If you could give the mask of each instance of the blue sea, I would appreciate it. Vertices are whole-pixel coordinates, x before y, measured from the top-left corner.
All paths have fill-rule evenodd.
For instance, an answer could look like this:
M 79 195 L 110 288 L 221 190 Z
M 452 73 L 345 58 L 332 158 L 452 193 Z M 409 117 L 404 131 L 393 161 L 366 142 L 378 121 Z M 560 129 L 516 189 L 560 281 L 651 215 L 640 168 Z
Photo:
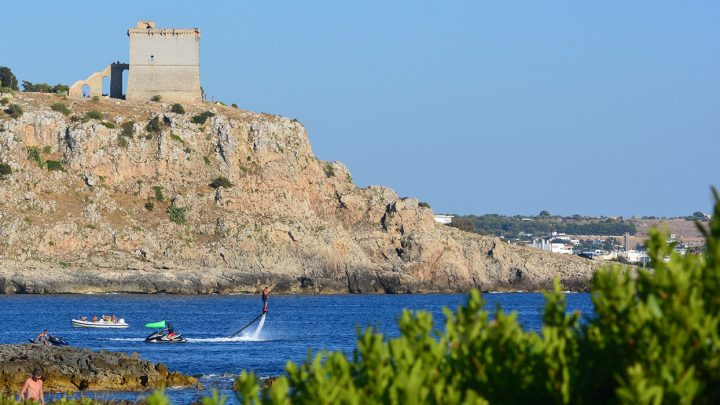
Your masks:
M 442 328 L 444 319 L 442 307 L 455 309 L 467 299 L 463 294 L 431 295 L 350 295 L 270 296 L 268 313 L 262 330 L 257 331 L 257 322 L 236 338 L 227 337 L 261 313 L 262 305 L 260 296 L 107 295 L 0 295 L 0 343 L 23 343 L 46 328 L 54 335 L 63 337 L 73 346 L 130 353 L 138 352 L 143 359 L 165 363 L 169 369 L 200 377 L 204 389 L 171 389 L 167 392 L 175 404 L 188 404 L 215 388 L 228 397 L 228 404 L 237 403 L 231 391 L 232 380 L 243 370 L 250 370 L 260 377 L 276 376 L 283 373 L 286 362 L 290 360 L 300 362 L 307 357 L 308 351 L 333 350 L 351 354 L 355 346 L 357 328 L 376 327 L 388 337 L 397 336 L 396 320 L 403 309 L 424 310 L 432 313 L 438 327 Z M 505 311 L 516 311 L 520 321 L 527 330 L 540 329 L 544 298 L 542 294 L 528 293 L 484 293 L 487 309 L 494 310 L 499 304 Z M 183 344 L 147 344 L 142 340 L 153 331 L 144 328 L 143 324 L 160 320 L 170 321 L 189 341 Z M 130 324 L 130 328 L 117 330 L 72 328 L 70 319 L 103 314 L 115 315 Z M 567 294 L 568 311 L 580 310 L 585 317 L 593 312 L 589 294 Z M 84 392 L 83 396 L 93 396 L 105 399 L 139 399 L 149 393 L 128 393 Z

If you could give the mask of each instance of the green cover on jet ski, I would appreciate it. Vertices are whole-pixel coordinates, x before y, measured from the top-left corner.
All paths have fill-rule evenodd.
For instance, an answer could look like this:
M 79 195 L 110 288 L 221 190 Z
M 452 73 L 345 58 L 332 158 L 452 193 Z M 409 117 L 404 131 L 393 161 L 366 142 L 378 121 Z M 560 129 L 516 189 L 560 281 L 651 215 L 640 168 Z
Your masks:
M 166 326 L 166 322 L 167 321 L 163 320 L 161 321 L 150 323 L 145 324 L 145 327 L 148 328 L 165 328 Z

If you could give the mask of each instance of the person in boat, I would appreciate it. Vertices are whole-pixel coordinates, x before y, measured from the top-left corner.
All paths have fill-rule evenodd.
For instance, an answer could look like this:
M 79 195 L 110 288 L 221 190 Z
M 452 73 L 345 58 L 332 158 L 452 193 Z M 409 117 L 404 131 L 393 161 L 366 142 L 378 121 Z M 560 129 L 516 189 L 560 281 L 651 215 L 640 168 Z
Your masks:
M 117 323 L 118 321 L 117 317 L 113 314 L 111 318 L 111 320 L 113 323 Z
M 43 387 L 42 374 L 38 369 L 34 369 L 30 377 L 26 379 L 25 383 L 23 385 L 20 394 L 20 401 L 36 401 L 44 405 L 45 403 L 43 392 Z
M 268 300 L 269 290 L 267 286 L 266 286 L 262 292 L 261 296 L 262 296 L 263 305 L 263 309 L 262 311 L 263 313 L 267 313 L 269 311 L 267 310 L 268 304 Z
M 41 341 L 46 347 L 48 344 L 48 338 L 49 334 L 47 329 L 45 329 L 39 334 L 35 340 L 36 343 L 40 343 Z
M 85 316 L 83 316 L 79 319 L 82 321 L 87 321 L 87 317 Z
M 92 322 L 97 322 L 98 320 L 97 316 L 95 314 L 92 319 Z

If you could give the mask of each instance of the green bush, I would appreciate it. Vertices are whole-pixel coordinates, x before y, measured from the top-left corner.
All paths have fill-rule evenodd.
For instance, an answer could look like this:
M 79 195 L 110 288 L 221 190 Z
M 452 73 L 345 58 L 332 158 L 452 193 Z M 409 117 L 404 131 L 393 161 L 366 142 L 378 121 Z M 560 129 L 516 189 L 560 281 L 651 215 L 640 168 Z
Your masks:
M 86 111 L 85 117 L 89 119 L 92 119 L 101 120 L 103 117 L 102 113 L 96 110 L 92 110 L 87 112 Z
M 444 331 L 435 329 L 430 313 L 404 311 L 399 320 L 400 337 L 387 339 L 372 328 L 359 333 L 357 347 L 350 358 L 339 352 L 324 352 L 299 364 L 288 363 L 285 374 L 262 392 L 254 375 L 244 371 L 234 385 L 243 401 L 268 404 L 303 403 L 422 403 L 445 404 L 476 403 L 560 403 L 601 404 L 720 403 L 720 234 L 720 198 L 715 191 L 715 210 L 708 229 L 701 228 L 706 240 L 706 254 L 679 256 L 658 231 L 652 231 L 647 249 L 657 267 L 652 271 L 613 265 L 596 272 L 591 282 L 594 313 L 581 323 L 581 313 L 566 314 L 565 297 L 556 279 L 554 292 L 546 293 L 542 327 L 539 332 L 527 332 L 519 323 L 515 312 L 508 314 L 497 308 L 493 316 L 483 308 L 483 300 L 477 291 L 471 292 L 466 303 L 453 312 L 446 309 Z
M 121 136 L 131 138 L 133 138 L 135 132 L 134 125 L 134 121 L 126 121 L 128 122 L 124 122 L 121 126 L 122 130 L 121 132 Z
M 192 117 L 192 122 L 196 124 L 200 124 L 201 125 L 205 123 L 208 118 L 213 117 L 216 115 L 214 113 L 209 111 L 205 111 L 205 112 L 199 114 Z
M 94 102 L 98 102 L 100 98 L 98 97 L 100 96 L 92 96 L 91 100 Z
M 180 136 L 174 133 L 171 133 L 170 136 L 171 139 L 178 142 L 183 143 L 185 143 L 184 142 Z
M 238 105 L 235 103 L 234 103 L 230 106 L 237 109 L 239 109 Z
M 17 104 L 11 103 L 5 111 L 6 114 L 15 119 L 20 117 L 21 115 L 22 117 L 23 112 L 22 107 Z
M 166 199 L 165 198 L 162 191 L 162 187 L 160 186 L 153 186 L 152 188 L 154 191 L 155 199 L 160 202 L 162 202 Z
M 159 95 L 154 95 L 151 97 L 151 101 L 157 102 L 161 101 L 162 97 Z
M 426 202 L 422 201 L 421 200 L 418 204 L 419 207 L 427 208 L 431 208 L 430 204 Z
M 159 116 L 157 116 L 150 120 L 146 126 L 146 130 L 151 133 L 158 133 L 161 131 L 160 124 Z
M 67 116 L 71 113 L 71 111 L 65 104 L 61 103 L 55 103 L 51 105 L 51 110 L 59 112 Z
M 207 157 L 209 156 L 203 156 L 203 160 L 206 165 L 209 165 L 211 163 L 209 158 Z
M 31 146 L 26 148 L 27 154 L 27 158 L 32 161 L 36 162 L 36 163 L 39 167 L 44 168 L 45 166 L 45 161 L 42 159 L 39 148 L 36 146 Z
M 211 187 L 216 189 L 221 187 L 226 188 L 231 188 L 234 186 L 226 177 L 222 176 L 215 178 L 210 184 Z
M 121 136 L 117 138 L 118 147 L 119 146 L 123 148 L 127 148 L 129 145 L 129 144 L 126 138 Z
M 0 163 L 0 179 L 4 179 L 7 176 L 11 174 L 12 174 L 12 169 L 9 164 L 5 163 Z
M 52 152 L 52 146 L 48 145 L 45 145 L 42 150 L 43 154 L 51 154 Z
M 154 203 L 151 201 L 147 201 L 144 205 L 145 209 L 149 211 L 153 211 L 154 209 Z
M 102 125 L 109 129 L 113 129 L 117 127 L 116 126 L 114 123 L 107 121 L 102 121 L 101 124 Z
M 167 212 L 171 221 L 178 224 L 184 224 L 186 221 L 186 215 L 187 207 L 179 207 L 173 204 L 168 207 Z
M 323 168 L 325 174 L 327 178 L 334 177 L 335 175 L 335 169 L 333 165 L 329 163 L 326 163 Z
M 50 171 L 59 171 L 64 172 L 66 171 L 64 167 L 61 162 L 53 160 L 47 160 L 46 163 L 47 169 Z
M 185 111 L 182 105 L 177 103 L 175 104 L 173 104 L 171 108 L 171 112 L 178 114 L 185 114 Z
M 1 100 L 0 98 L 0 105 L 7 105 L 9 102 L 9 98 L 5 97 L 4 96 Z

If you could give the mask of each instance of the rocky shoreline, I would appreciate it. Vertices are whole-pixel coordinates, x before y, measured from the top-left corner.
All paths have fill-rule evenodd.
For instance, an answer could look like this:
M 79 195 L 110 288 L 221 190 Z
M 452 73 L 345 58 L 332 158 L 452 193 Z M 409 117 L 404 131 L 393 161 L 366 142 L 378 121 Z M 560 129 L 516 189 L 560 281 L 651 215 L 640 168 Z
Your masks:
M 199 387 L 197 378 L 177 372 L 169 371 L 163 363 L 156 364 L 140 359 L 136 353 L 132 355 L 105 351 L 94 351 L 87 349 L 68 347 L 45 346 L 36 344 L 0 344 L 0 393 L 17 393 L 34 368 L 42 369 L 45 391 L 70 392 L 92 390 L 115 391 L 139 391 L 165 387 Z

